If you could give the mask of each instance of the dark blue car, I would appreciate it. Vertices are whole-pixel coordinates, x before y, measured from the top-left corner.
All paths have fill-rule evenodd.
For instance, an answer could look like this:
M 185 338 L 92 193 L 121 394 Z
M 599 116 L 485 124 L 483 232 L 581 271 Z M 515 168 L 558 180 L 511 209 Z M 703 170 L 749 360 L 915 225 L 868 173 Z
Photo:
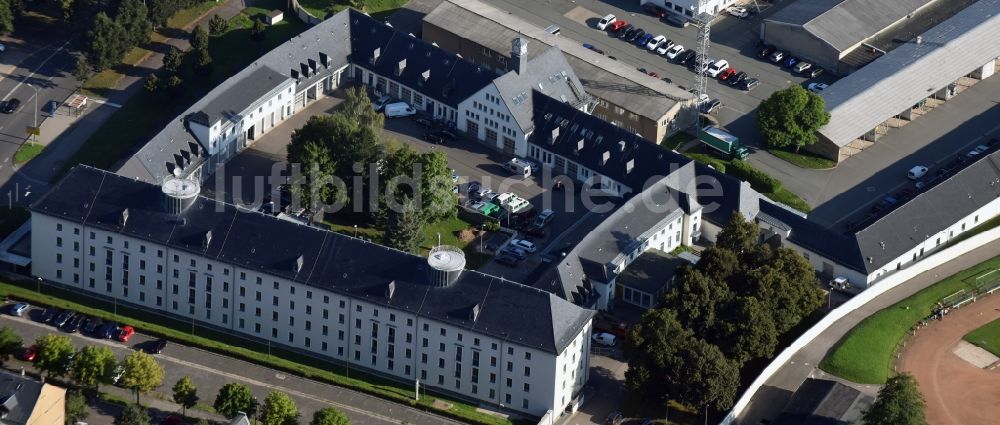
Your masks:
M 645 34 L 636 41 L 636 45 L 641 46 L 645 46 L 654 36 L 651 34 L 646 33 L 648 34 Z
M 790 68 L 794 66 L 795 64 L 799 62 L 799 58 L 792 56 L 786 59 L 785 63 L 785 67 Z
M 98 327 L 94 334 L 95 337 L 105 339 L 109 339 L 113 337 L 118 330 L 119 326 L 115 323 L 111 322 L 107 322 Z

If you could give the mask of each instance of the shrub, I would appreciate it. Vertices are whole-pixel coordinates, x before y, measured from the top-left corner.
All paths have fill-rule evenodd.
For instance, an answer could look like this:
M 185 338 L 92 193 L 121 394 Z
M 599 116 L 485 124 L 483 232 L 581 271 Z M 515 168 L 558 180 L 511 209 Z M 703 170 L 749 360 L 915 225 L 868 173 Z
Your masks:
M 228 22 L 218 14 L 215 14 L 209 22 L 209 30 L 211 35 L 220 35 L 226 32 L 228 28 Z
M 730 162 L 729 167 L 726 168 L 726 173 L 745 181 L 749 182 L 754 189 L 760 192 L 767 193 L 773 193 L 777 191 L 781 188 L 781 183 L 777 180 L 765 173 L 754 168 L 744 161 L 740 160 L 735 160 Z

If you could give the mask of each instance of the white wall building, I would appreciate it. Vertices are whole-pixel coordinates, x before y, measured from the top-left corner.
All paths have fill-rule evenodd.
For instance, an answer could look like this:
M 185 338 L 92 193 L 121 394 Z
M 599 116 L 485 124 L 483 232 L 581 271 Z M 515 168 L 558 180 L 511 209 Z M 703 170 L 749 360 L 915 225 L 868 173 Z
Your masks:
M 197 183 L 172 179 L 162 188 L 80 165 L 32 206 L 32 273 L 46 280 L 182 318 L 197 321 L 359 367 L 410 384 L 418 380 L 425 388 L 536 416 L 563 412 L 588 380 L 591 313 L 547 292 L 472 271 L 437 272 L 428 260 L 341 235 L 247 211 L 197 196 Z

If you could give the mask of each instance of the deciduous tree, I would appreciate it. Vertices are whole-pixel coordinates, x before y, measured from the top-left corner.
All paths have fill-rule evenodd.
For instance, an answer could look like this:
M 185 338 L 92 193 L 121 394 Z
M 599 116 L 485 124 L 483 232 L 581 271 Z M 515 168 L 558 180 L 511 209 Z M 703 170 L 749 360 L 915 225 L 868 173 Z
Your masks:
M 757 109 L 758 119 L 762 135 L 769 146 L 778 148 L 798 150 L 802 147 L 816 142 L 817 138 L 816 134 L 817 130 L 829 122 L 830 114 L 825 111 L 825 103 L 822 97 L 814 93 L 809 92 L 799 85 L 793 85 L 786 89 L 775 92 L 761 103 Z
M 184 376 L 176 382 L 172 389 L 174 402 L 178 403 L 182 408 L 182 416 L 186 416 L 186 409 L 193 407 L 197 404 L 199 398 L 197 394 L 197 388 L 188 376 Z
M 213 405 L 214 409 L 220 414 L 228 418 L 234 417 L 238 411 L 249 412 L 253 406 L 253 396 L 249 387 L 239 383 L 226 383 L 219 391 Z
M 862 418 L 864 425 L 927 425 L 925 414 L 925 403 L 916 381 L 913 376 L 907 373 L 892 376 L 879 391 L 875 402 L 863 412 Z
M 49 377 L 56 376 L 63 376 L 68 373 L 72 357 L 75 351 L 73 344 L 69 338 L 61 335 L 48 334 L 38 337 L 35 342 L 36 350 L 36 357 L 35 366 L 40 370 L 46 373 Z
M 760 239 L 760 229 L 752 222 L 746 220 L 740 212 L 734 211 L 731 215 L 729 221 L 725 227 L 721 230 L 717 236 L 715 245 L 720 248 L 728 250 L 740 255 L 753 249 L 757 246 Z
M 266 27 L 264 23 L 259 19 L 254 19 L 253 25 L 252 25 L 250 33 L 252 40 L 260 42 L 264 40 L 266 35 Z
M 161 83 L 159 78 L 157 74 L 154 73 L 149 75 L 146 79 L 144 83 L 144 89 L 149 92 L 153 93 L 159 90 Z
M 11 4 L 9 0 L 0 0 L 0 34 L 11 34 L 14 30 L 14 13 L 11 7 Z
M 89 408 L 87 404 L 86 398 L 79 390 L 70 390 L 66 392 L 65 403 L 65 418 L 67 424 L 74 424 L 85 420 L 89 415 Z
M 350 421 L 346 414 L 335 408 L 331 407 L 327 407 L 315 412 L 309 425 L 350 425 Z
M 365 127 L 378 131 L 382 129 L 384 125 L 384 115 L 376 111 L 370 99 L 361 87 L 354 87 L 346 90 L 346 97 L 338 109 L 337 113 L 345 116 L 352 122 L 356 122 Z
M 265 399 L 261 408 L 260 419 L 263 425 L 296 425 L 299 414 L 295 402 L 285 393 L 278 391 L 273 391 Z
M 10 327 L 5 326 L 0 329 L 0 364 L 5 362 L 20 349 L 23 344 L 22 338 Z
M 145 408 L 137 404 L 127 404 L 121 411 L 114 421 L 114 425 L 150 425 L 150 416 Z
M 77 56 L 75 62 L 72 74 L 79 84 L 83 84 L 91 76 L 93 72 L 92 68 L 87 59 L 85 55 L 82 54 Z
M 121 0 L 116 11 L 115 18 L 124 31 L 127 38 L 128 49 L 141 45 L 149 41 L 152 28 L 152 24 L 149 20 L 148 15 L 148 10 L 143 0 Z
M 130 47 L 129 38 L 122 26 L 102 12 L 96 15 L 93 25 L 88 33 L 86 54 L 89 62 L 95 70 L 100 71 L 120 63 Z
M 123 363 L 124 368 L 124 372 L 119 383 L 122 387 L 130 389 L 135 393 L 137 405 L 139 402 L 139 398 L 140 394 L 148 392 L 161 385 L 164 375 L 164 370 L 152 356 L 142 351 L 134 351 L 126 356 Z
M 190 45 L 193 50 L 201 50 L 208 49 L 209 45 L 209 35 L 207 31 L 201 25 L 197 25 L 192 31 L 190 37 Z
M 71 377 L 79 384 L 85 387 L 98 389 L 100 383 L 106 382 L 117 365 L 117 360 L 110 348 L 101 346 L 85 346 L 74 357 L 70 373 Z

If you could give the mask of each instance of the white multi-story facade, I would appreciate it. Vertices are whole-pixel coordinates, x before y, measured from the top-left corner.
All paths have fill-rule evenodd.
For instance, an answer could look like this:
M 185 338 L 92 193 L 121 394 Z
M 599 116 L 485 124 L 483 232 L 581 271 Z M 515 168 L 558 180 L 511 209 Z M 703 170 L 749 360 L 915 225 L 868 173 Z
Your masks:
M 32 208 L 32 273 L 44 279 L 98 295 L 268 341 L 372 371 L 438 391 L 540 417 L 550 410 L 558 415 L 572 402 L 588 378 L 591 312 L 545 292 L 474 272 L 464 272 L 451 287 L 432 289 L 391 276 L 391 282 L 375 284 L 377 295 L 359 285 L 377 278 L 367 273 L 399 264 L 416 268 L 398 276 L 422 282 L 419 258 L 373 244 L 198 198 L 187 211 L 176 215 L 164 214 L 159 202 L 139 206 L 133 201 L 159 191 L 158 187 L 94 169 L 78 166 Z M 302 247 L 279 246 L 261 234 L 289 235 L 309 249 L 311 240 L 321 241 L 316 254 L 297 254 Z M 318 284 L 318 268 L 343 270 L 344 284 Z M 488 286 L 492 289 L 477 296 L 474 305 L 462 304 L 462 293 L 479 291 Z M 348 257 L 333 260 L 330 248 L 336 242 Z M 353 255 L 379 258 L 366 270 Z M 170 233 L 169 241 L 155 240 L 162 230 Z M 242 251 L 244 259 L 225 251 Z M 87 216 L 101 210 L 103 217 Z M 455 309 L 468 312 L 454 317 Z

